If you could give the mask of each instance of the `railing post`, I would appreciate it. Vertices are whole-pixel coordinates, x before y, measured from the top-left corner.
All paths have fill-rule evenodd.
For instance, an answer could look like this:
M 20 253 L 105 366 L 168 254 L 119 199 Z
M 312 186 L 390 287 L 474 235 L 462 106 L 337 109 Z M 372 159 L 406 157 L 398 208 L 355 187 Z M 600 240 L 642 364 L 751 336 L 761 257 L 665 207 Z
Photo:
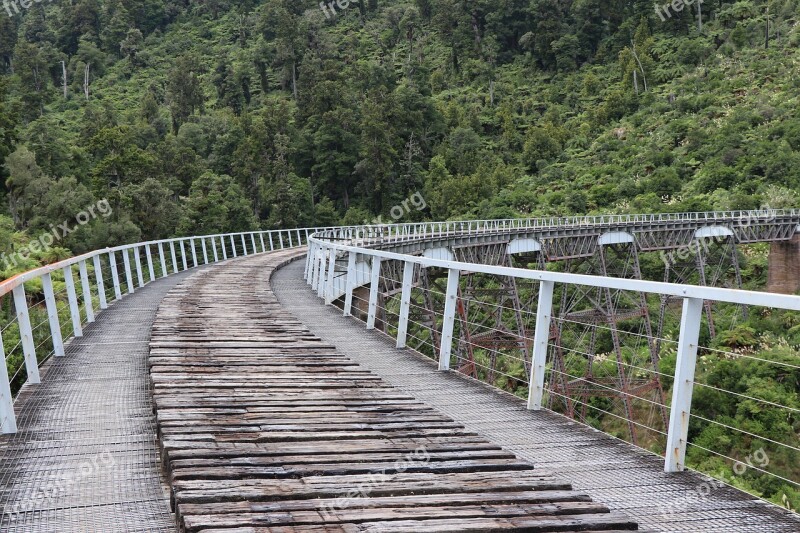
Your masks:
M 443 321 L 439 358 L 439 370 L 448 370 L 450 367 L 450 362 L 457 298 L 460 273 L 458 269 L 449 269 L 448 274 Z
M 107 309 L 107 302 L 105 293 L 104 282 L 102 275 L 102 270 L 101 266 L 100 255 L 95 255 L 93 258 L 93 262 L 95 274 L 96 283 L 98 292 L 99 306 L 101 310 Z
M 49 272 L 41 276 L 42 283 L 52 340 L 54 355 L 58 357 L 65 355 L 63 341 L 59 319 L 57 306 L 54 293 L 51 275 Z
M 206 265 L 209 263 L 207 247 L 205 238 L 201 238 L 201 245 L 203 256 L 204 264 Z
M 141 256 L 140 252 L 140 248 L 138 246 L 134 248 L 134 257 L 137 269 L 137 278 L 138 284 L 140 288 L 144 286 L 144 279 L 142 269 Z
M 234 236 L 231 234 L 229 237 L 230 242 L 232 249 L 232 254 L 234 258 L 238 258 L 238 254 L 236 250 L 235 249 L 235 243 Z
M 5 355 L 5 351 L 2 338 L 2 334 L 0 333 L 0 371 L 0 433 L 7 434 L 17 433 L 17 427 L 15 415 L 8 371 Z
M 302 240 L 300 232 L 300 230 L 296 228 L 297 246 L 302 246 Z
M 253 254 L 257 254 L 258 253 L 256 243 L 255 237 L 255 233 L 251 232 L 250 235 L 252 248 L 253 250 Z
M 262 248 L 262 253 L 265 253 L 266 251 L 266 247 L 263 234 L 263 230 L 262 232 L 259 232 L 259 238 Z
M 121 252 L 123 257 L 123 261 L 127 287 L 128 294 L 132 294 L 134 291 L 133 279 L 131 269 L 129 255 L 129 249 L 122 249 Z
M 73 326 L 74 336 L 79 337 L 83 336 L 80 312 L 71 264 L 63 268 L 63 272 L 65 280 L 70 311 Z
M 95 318 L 91 293 L 91 286 L 89 282 L 87 266 L 85 261 L 79 261 L 79 272 L 86 316 L 88 324 L 94 322 Z
M 23 283 L 13 289 L 13 298 L 16 311 L 20 337 L 26 366 L 27 380 L 29 383 L 36 384 L 40 383 L 40 377 L 37 360 L 35 352 L 35 347 L 24 287 Z
M 193 266 L 195 269 L 198 265 L 198 262 L 197 257 L 195 240 L 192 238 L 190 241 L 191 250 L 192 254 Z
M 539 291 L 533 349 L 527 409 L 540 410 L 542 406 L 546 362 L 550 333 L 554 287 L 554 281 L 542 280 L 539 287 Z
M 184 271 L 188 269 L 187 257 L 184 244 L 185 240 L 181 239 L 179 242 L 180 247 L 182 264 L 183 268 Z
M 149 278 L 150 282 L 155 281 L 155 276 L 154 267 L 151 250 L 150 249 L 150 244 L 145 245 L 145 252 L 147 261 Z
M 414 268 L 414 263 L 407 261 L 404 264 L 402 287 L 397 337 L 396 348 L 404 348 L 406 343 L 411 296 Z
M 165 252 L 164 251 L 163 242 L 159 242 L 158 245 L 160 261 L 161 266 L 162 270 L 162 278 L 169 275 L 167 267 Z
M 240 235 L 243 248 L 243 252 L 244 256 L 249 256 L 246 246 L 245 234 L 243 233 Z
M 674 382 L 666 449 L 664 472 L 676 472 L 684 470 L 693 387 L 700 328 L 702 316 L 703 300 L 698 298 L 685 298 L 683 303 Z
M 289 248 L 292 248 L 293 246 L 292 235 L 291 231 L 287 231 L 287 235 L 289 242 Z
M 348 253 L 348 262 L 346 284 L 346 290 L 343 315 L 346 316 L 351 316 L 352 302 L 356 279 L 356 253 L 352 251 Z
M 322 253 L 320 259 L 320 268 L 317 283 L 317 293 L 318 297 L 322 298 L 324 296 L 325 282 L 327 270 L 327 263 L 329 250 L 323 248 Z
M 268 235 L 269 237 L 270 251 L 274 251 L 274 247 L 272 235 L 272 233 L 271 231 Z
M 113 251 L 108 254 L 114 292 L 115 296 L 115 300 L 120 300 L 122 297 L 119 280 L 119 274 L 117 269 L 117 265 L 115 255 Z
M 315 252 L 315 245 L 311 244 L 307 253 L 306 257 L 304 275 L 304 279 L 310 284 L 310 278 L 311 264 L 312 264 Z
M 325 303 L 330 304 L 333 302 L 334 296 L 335 267 L 336 263 L 336 251 L 332 247 L 329 251 L 328 269 L 325 287 Z
M 173 269 L 173 273 L 178 273 L 179 271 L 175 248 L 174 241 L 170 241 L 169 243 L 170 247 L 170 251 L 172 262 Z
M 223 257 L 223 261 L 228 259 L 226 248 L 225 238 L 224 236 L 220 236 L 221 248 Z
M 368 308 L 367 329 L 374 329 L 377 315 L 377 305 L 379 285 L 381 260 L 378 256 L 373 256 L 371 268 L 370 289 Z
M 324 258 L 325 250 L 321 246 L 317 248 L 316 255 L 314 259 L 313 269 L 312 290 L 317 291 L 323 275 L 324 265 Z

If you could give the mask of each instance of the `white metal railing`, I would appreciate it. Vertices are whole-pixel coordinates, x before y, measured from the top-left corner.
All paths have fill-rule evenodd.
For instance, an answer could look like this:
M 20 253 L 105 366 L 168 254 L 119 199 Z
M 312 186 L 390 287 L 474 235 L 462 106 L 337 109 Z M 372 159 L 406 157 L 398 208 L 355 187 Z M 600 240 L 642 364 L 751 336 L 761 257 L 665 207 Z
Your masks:
M 317 236 L 329 239 L 346 239 L 355 243 L 360 242 L 374 244 L 376 240 L 382 243 L 409 242 L 425 238 L 432 239 L 454 235 L 481 235 L 501 233 L 536 231 L 560 228 L 617 227 L 671 223 L 696 223 L 704 225 L 723 224 L 733 224 L 740 227 L 775 221 L 793 221 L 800 224 L 800 209 L 777 209 L 766 208 L 756 210 L 645 214 L 596 215 L 561 217 L 529 218 L 494 220 L 469 220 L 372 225 L 330 228 L 327 232 L 320 232 Z
M 97 313 L 109 306 L 109 300 L 116 301 L 157 279 L 192 268 L 241 256 L 303 246 L 308 243 L 310 233 L 329 228 L 300 228 L 285 230 L 261 231 L 208 235 L 143 242 L 98 250 L 28 271 L 0 282 L 0 297 L 12 293 L 15 317 L 0 330 L 0 433 L 13 433 L 17 431 L 12 385 L 18 377 L 26 377 L 25 383 L 40 383 L 39 365 L 50 355 L 61 357 L 65 355 L 65 339 L 83 336 L 83 324 L 94 322 Z M 31 303 L 25 287 L 26 283 L 37 285 L 41 282 L 42 302 Z M 19 342 L 7 351 L 2 337 L 10 329 L 19 335 Z M 18 349 L 25 364 L 10 368 L 9 359 Z M 45 318 L 37 325 L 31 322 L 32 311 Z M 62 280 L 65 287 L 56 294 L 53 284 Z M 68 304 L 59 309 L 59 301 L 65 298 Z
M 696 366 L 704 301 L 710 301 L 787 310 L 800 311 L 800 297 L 760 292 L 535 270 L 445 260 L 394 252 L 384 244 L 392 241 L 400 244 L 414 238 L 424 239 L 465 227 L 465 231 L 508 229 L 502 221 L 432 223 L 386 227 L 337 228 L 316 233 L 310 237 L 304 276 L 309 285 L 329 304 L 343 295 L 344 316 L 351 316 L 354 292 L 357 287 L 369 285 L 369 295 L 366 310 L 366 327 L 375 329 L 382 262 L 397 261 L 402 265 L 402 280 L 394 278 L 393 283 L 401 287 L 395 330 L 397 348 L 406 347 L 409 333 L 409 309 L 413 305 L 411 296 L 414 278 L 414 268 L 439 268 L 447 272 L 447 283 L 439 333 L 438 362 L 440 370 L 449 370 L 460 278 L 465 273 L 478 273 L 538 283 L 538 303 L 535 314 L 535 329 L 529 362 L 531 367 L 528 389 L 528 407 L 535 410 L 542 409 L 549 342 L 553 318 L 553 296 L 556 285 L 600 288 L 672 297 L 682 301 L 679 332 L 676 344 L 677 356 L 671 402 L 666 406 L 670 413 L 666 431 L 665 472 L 676 472 L 684 469 L 693 391 L 696 383 Z M 800 451 L 800 447 L 775 441 L 723 424 L 719 425 L 780 445 L 789 450 Z M 719 220 L 722 215 L 697 213 L 686 220 Z M 741 212 L 725 213 L 726 221 L 742 216 Z M 605 224 L 610 218 L 619 221 L 620 217 L 590 217 Z M 779 406 L 791 414 L 800 411 L 792 407 Z M 799 487 L 798 481 L 776 476 Z M 768 404 L 777 405 L 764 399 L 750 398 Z M 636 221 L 641 221 L 641 215 L 632 215 Z M 661 220 L 658 215 L 652 215 L 652 221 Z M 789 215 L 795 216 L 798 211 L 792 210 Z

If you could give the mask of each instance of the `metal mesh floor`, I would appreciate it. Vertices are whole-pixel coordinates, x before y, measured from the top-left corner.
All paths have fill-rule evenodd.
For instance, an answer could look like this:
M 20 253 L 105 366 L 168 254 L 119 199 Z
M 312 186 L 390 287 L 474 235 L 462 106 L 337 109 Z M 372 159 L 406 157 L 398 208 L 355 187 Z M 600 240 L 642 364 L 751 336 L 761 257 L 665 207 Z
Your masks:
M 393 340 L 380 333 L 367 331 L 361 321 L 343 318 L 340 310 L 332 306 L 324 306 L 303 279 L 303 262 L 296 262 L 280 270 L 272 278 L 273 291 L 285 309 L 293 313 L 316 335 L 335 346 L 353 360 L 415 397 L 528 461 L 554 471 L 557 476 L 572 483 L 575 490 L 584 491 L 613 510 L 622 512 L 639 522 L 640 529 L 669 532 L 719 532 L 800 533 L 800 516 L 756 499 L 740 491 L 726 487 L 713 488 L 708 495 L 700 497 L 697 491 L 709 479 L 692 472 L 669 474 L 663 472 L 663 459 L 553 413 L 527 411 L 524 401 L 453 372 L 439 372 L 434 362 L 410 350 L 396 350 Z
M 195 271 L 188 271 L 155 282 L 115 303 L 97 316 L 96 322 L 85 328 L 84 337 L 70 340 L 63 358 L 52 358 L 42 369 L 42 384 L 24 388 L 16 405 L 19 433 L 0 437 L 0 532 L 175 532 L 174 520 L 170 513 L 168 495 L 161 475 L 147 364 L 150 330 L 159 303 L 169 290 Z

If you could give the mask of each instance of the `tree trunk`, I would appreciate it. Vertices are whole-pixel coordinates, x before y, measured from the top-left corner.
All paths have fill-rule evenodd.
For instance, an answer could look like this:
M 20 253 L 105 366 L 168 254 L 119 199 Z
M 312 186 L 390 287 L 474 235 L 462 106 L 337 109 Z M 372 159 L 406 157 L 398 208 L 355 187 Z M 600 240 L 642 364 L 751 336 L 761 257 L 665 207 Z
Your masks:
M 62 69 L 63 94 L 65 99 L 66 100 L 68 96 L 67 89 L 67 73 L 65 63 L 63 60 L 61 61 Z

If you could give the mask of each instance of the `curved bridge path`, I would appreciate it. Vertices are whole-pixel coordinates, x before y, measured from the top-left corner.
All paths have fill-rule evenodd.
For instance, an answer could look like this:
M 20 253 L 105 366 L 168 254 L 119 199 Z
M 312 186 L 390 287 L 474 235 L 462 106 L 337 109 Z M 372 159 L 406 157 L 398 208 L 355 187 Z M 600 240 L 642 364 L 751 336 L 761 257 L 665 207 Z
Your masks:
M 180 285 L 163 300 L 153 331 L 150 360 L 162 453 L 172 488 L 172 501 L 181 531 L 367 532 L 524 531 L 609 531 L 636 530 L 635 521 L 592 500 L 552 474 L 525 461 L 357 364 L 313 333 L 278 302 L 268 283 L 274 270 L 289 259 L 290 252 L 246 259 L 203 271 Z

